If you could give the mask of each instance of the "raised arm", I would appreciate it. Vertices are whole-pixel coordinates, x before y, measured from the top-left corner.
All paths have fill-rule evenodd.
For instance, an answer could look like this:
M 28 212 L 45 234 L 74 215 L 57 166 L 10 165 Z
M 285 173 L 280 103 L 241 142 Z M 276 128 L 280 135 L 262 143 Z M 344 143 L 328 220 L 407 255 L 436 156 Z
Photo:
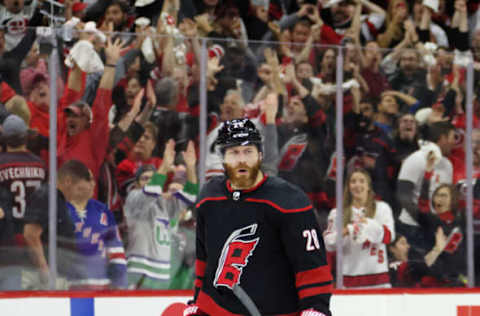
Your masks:
M 113 43 L 109 37 L 107 40 L 107 45 L 105 49 L 106 61 L 104 72 L 100 81 L 99 88 L 101 89 L 112 90 L 114 85 L 115 75 L 115 68 L 117 63 L 120 58 L 120 53 L 123 48 L 123 44 L 120 39 L 117 38 Z
M 192 140 L 191 139 L 188 143 L 186 150 L 182 152 L 182 155 L 186 166 L 187 180 L 189 183 L 194 184 L 198 183 L 197 175 L 196 170 L 196 154 L 194 144 Z

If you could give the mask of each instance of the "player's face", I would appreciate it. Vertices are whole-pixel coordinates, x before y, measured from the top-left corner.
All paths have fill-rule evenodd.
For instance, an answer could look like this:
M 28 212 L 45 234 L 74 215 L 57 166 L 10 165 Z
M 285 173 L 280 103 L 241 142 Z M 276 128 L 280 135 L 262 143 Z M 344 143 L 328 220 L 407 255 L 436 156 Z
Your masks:
M 349 189 L 352 196 L 354 200 L 365 201 L 367 200 L 369 189 L 369 184 L 368 179 L 366 175 L 360 172 L 354 172 L 350 178 L 349 183 Z
M 408 251 L 409 253 L 410 246 L 407 240 L 407 239 L 403 236 L 398 239 L 398 240 L 394 245 L 390 247 L 390 249 L 396 259 L 401 261 L 404 262 L 408 260 Z
M 436 191 L 433 197 L 433 206 L 438 214 L 440 214 L 450 210 L 451 200 L 451 192 L 449 188 L 447 187 L 442 187 Z
M 245 146 L 235 146 L 226 149 L 224 156 L 224 165 L 227 175 L 230 180 L 233 187 L 241 189 L 246 189 L 250 188 L 254 185 L 259 173 L 262 158 L 262 154 L 260 153 L 255 145 L 247 145 Z

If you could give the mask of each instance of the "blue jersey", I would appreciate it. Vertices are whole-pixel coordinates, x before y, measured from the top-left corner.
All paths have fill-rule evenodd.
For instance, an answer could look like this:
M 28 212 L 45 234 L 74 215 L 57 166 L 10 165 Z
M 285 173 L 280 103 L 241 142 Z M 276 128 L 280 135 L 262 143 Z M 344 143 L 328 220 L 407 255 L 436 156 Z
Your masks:
M 99 288 L 103 287 L 126 288 L 127 284 L 126 269 L 126 262 L 123 244 L 113 215 L 106 205 L 96 200 L 90 199 L 86 206 L 86 210 L 76 210 L 74 206 L 67 202 L 67 206 L 69 210 L 75 228 L 76 250 L 74 267 L 71 271 L 69 281 L 72 287 L 82 287 Z

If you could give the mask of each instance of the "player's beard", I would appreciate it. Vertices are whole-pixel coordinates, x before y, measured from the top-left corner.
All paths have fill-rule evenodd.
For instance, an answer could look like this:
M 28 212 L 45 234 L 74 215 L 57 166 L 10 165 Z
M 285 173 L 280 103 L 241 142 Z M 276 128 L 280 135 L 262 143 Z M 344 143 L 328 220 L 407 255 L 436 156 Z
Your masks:
M 246 189 L 253 187 L 260 171 L 261 161 L 262 160 L 258 160 L 256 164 L 251 167 L 244 163 L 240 163 L 237 167 L 233 167 L 225 163 L 224 166 L 226 174 L 230 181 L 233 187 L 237 188 Z M 244 175 L 238 173 L 238 169 L 244 169 L 248 170 L 248 174 Z

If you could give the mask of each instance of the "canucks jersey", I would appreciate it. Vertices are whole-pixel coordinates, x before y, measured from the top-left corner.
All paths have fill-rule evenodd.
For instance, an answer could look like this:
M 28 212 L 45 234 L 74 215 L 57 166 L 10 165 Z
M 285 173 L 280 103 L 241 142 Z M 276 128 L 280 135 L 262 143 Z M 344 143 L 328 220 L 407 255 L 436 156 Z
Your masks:
M 180 262 L 172 262 L 172 256 L 175 252 L 174 247 L 178 242 L 174 223 L 179 213 L 194 201 L 198 190 L 198 185 L 187 182 L 183 190 L 167 199 L 162 193 L 162 189 L 167 179 L 166 175 L 156 174 L 152 178 L 151 182 L 142 189 L 137 189 L 130 191 L 124 209 L 128 229 L 127 268 L 129 275 L 129 283 L 137 287 L 145 288 L 166 289 L 170 287 L 173 268 Z M 192 202 L 184 201 L 187 195 Z
M 112 213 L 105 204 L 90 198 L 87 204 L 85 210 L 76 210 L 74 206 L 67 202 L 68 209 L 75 228 L 76 252 L 76 257 L 75 265 L 72 269 L 69 279 L 72 288 L 105 288 L 109 287 L 120 288 L 125 288 L 127 285 L 126 270 L 126 263 L 123 245 L 118 230 L 115 220 Z
M 263 180 L 255 187 L 248 190 L 234 191 L 225 177 L 214 177 L 204 187 L 196 205 L 197 215 L 196 260 L 196 303 L 201 310 L 211 315 L 227 315 L 248 314 L 247 310 L 231 291 L 236 286 L 241 286 L 250 297 L 263 315 L 287 314 L 311 308 L 330 315 L 329 307 L 332 285 L 332 277 L 326 261 L 324 244 L 308 198 L 299 188 L 279 178 L 264 176 Z

